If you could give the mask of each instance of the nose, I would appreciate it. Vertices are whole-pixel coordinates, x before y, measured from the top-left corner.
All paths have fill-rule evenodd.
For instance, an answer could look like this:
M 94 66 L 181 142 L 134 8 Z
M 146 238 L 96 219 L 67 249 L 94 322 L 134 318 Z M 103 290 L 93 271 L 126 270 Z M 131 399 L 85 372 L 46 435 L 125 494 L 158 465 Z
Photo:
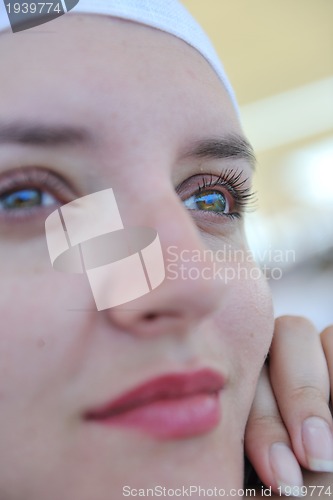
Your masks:
M 112 307 L 101 312 L 112 326 L 129 334 L 147 337 L 168 334 L 185 334 L 217 310 L 221 302 L 224 292 L 222 283 L 207 272 L 212 263 L 199 262 L 191 261 L 191 255 L 197 255 L 206 248 L 202 239 L 191 218 L 181 205 L 172 216 L 162 220 L 155 217 L 153 224 L 158 233 L 162 249 L 165 268 L 165 277 L 163 282 L 153 290 L 131 301 L 118 306 Z M 131 280 L 129 275 L 127 287 L 131 288 Z M 186 259 L 181 257 L 186 254 Z

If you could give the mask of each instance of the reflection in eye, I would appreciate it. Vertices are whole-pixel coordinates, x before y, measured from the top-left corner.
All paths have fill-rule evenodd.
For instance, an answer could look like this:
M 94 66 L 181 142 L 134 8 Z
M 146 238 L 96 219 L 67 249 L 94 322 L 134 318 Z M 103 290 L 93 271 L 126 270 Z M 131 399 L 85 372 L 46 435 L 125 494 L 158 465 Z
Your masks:
M 208 191 L 204 193 L 198 193 L 185 200 L 184 204 L 188 209 L 193 210 L 197 210 L 208 211 L 223 214 L 227 214 L 229 211 L 229 205 L 227 200 L 225 196 L 221 192 L 215 191 Z
M 28 189 L 21 189 L 4 194 L 0 196 L 0 210 L 19 210 L 52 205 L 56 203 L 55 198 L 48 193 L 43 192 L 39 189 L 33 188 Z
M 217 215 L 233 219 L 241 219 L 250 202 L 254 200 L 254 194 L 251 190 L 250 178 L 245 177 L 242 170 L 227 169 L 222 171 L 220 176 L 216 177 L 212 174 L 200 176 L 196 175 L 183 182 L 176 190 L 188 210 L 211 214 L 211 218 Z M 181 194 L 184 188 L 188 190 L 189 186 L 193 194 L 186 198 Z
M 56 172 L 42 167 L 28 166 L 5 171 L 0 176 L 0 226 L 4 227 L 7 224 L 11 226 L 15 223 L 23 223 L 35 227 L 55 208 L 71 201 L 77 197 L 77 194 L 65 179 Z

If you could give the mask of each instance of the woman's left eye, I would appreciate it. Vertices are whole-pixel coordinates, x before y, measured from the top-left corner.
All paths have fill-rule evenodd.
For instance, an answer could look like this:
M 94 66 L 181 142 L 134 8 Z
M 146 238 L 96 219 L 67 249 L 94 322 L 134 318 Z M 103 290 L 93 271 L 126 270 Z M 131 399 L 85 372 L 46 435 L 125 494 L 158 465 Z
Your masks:
M 26 209 L 30 209 L 38 207 L 44 207 L 51 206 L 57 203 L 56 198 L 50 194 L 40 189 L 34 188 L 27 188 L 25 189 L 17 189 L 0 195 L 0 211 L 14 211 Z
M 212 212 L 220 214 L 228 214 L 230 210 L 229 203 L 225 195 L 218 191 L 210 190 L 205 192 L 197 193 L 193 195 L 184 201 L 184 205 L 191 210 L 198 210 Z
M 245 176 L 243 170 L 235 170 L 230 168 L 222 171 L 218 177 L 212 174 L 200 176 L 196 175 L 191 177 L 178 186 L 176 191 L 182 200 L 185 207 L 189 210 L 203 213 L 210 214 L 210 217 L 223 216 L 230 219 L 241 219 L 249 204 L 253 199 L 254 194 L 251 190 L 250 178 Z

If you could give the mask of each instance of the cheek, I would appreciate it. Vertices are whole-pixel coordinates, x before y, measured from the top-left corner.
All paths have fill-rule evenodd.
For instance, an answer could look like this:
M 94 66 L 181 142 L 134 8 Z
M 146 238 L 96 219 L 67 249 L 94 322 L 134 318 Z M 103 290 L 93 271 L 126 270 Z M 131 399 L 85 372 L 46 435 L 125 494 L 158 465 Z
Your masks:
M 259 272 L 256 268 L 258 279 L 245 279 L 239 283 L 238 296 L 241 302 L 239 309 L 239 321 L 243 326 L 239 328 L 238 335 L 236 332 L 236 337 L 239 351 L 242 353 L 241 359 L 245 367 L 245 374 L 248 370 L 250 376 L 253 374 L 255 384 L 260 370 L 263 364 L 270 345 L 273 333 L 274 319 L 271 294 L 266 281 L 262 275 L 259 279 Z
M 68 275 L 64 273 L 57 273 L 52 270 L 48 272 L 35 270 L 37 272 L 25 272 L 5 274 L 2 280 L 2 291 L 0 299 L 0 310 L 2 323 L 5 328 L 3 334 L 9 334 L 15 338 L 43 335 L 56 330 L 58 325 L 65 323 L 64 318 L 70 319 L 70 313 L 86 306 L 88 286 L 84 281 L 84 275 Z
M 263 362 L 272 339 L 274 318 L 271 293 L 266 280 L 258 266 L 253 260 L 250 252 L 245 248 L 240 248 L 231 257 L 225 267 L 225 296 L 222 301 L 223 307 L 229 318 L 229 324 L 232 332 L 230 341 L 237 350 L 237 359 L 247 362 L 253 371 L 258 371 Z
M 229 361 L 227 359 L 233 393 L 234 405 L 247 415 L 252 401 L 258 377 L 270 345 L 273 332 L 274 321 L 271 294 L 267 284 L 259 269 L 250 264 L 242 265 L 242 273 L 238 275 L 236 279 L 231 280 L 226 286 L 227 291 L 222 302 L 223 306 L 216 320 L 220 332 L 227 331 L 227 340 L 225 332 L 221 343 L 228 343 Z
M 0 338 L 0 393 L 4 396 L 9 393 L 12 400 L 16 394 L 21 398 L 28 399 L 31 395 L 47 388 L 48 383 L 52 387 L 59 382 L 59 378 L 68 376 L 68 372 L 73 363 L 78 334 L 84 332 L 83 322 L 87 315 L 77 314 L 70 308 L 85 304 L 82 282 L 77 276 L 73 277 L 54 273 L 50 274 L 34 275 L 26 273 L 18 275 L 5 276 L 2 282 L 3 286 L 0 302 L 0 315 L 2 324 Z

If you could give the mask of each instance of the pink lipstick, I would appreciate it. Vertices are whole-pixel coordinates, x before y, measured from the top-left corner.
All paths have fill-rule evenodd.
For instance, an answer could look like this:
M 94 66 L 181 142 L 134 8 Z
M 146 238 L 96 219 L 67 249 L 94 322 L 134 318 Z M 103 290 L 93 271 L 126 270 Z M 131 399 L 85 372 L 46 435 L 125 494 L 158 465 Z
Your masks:
M 206 433 L 214 429 L 219 423 L 221 415 L 219 394 L 224 385 L 224 379 L 221 374 L 210 369 L 203 369 L 193 372 L 167 374 L 146 382 L 120 396 L 114 400 L 99 407 L 88 411 L 85 415 L 85 420 L 91 423 L 109 426 L 119 426 L 136 429 L 161 439 L 184 438 Z

